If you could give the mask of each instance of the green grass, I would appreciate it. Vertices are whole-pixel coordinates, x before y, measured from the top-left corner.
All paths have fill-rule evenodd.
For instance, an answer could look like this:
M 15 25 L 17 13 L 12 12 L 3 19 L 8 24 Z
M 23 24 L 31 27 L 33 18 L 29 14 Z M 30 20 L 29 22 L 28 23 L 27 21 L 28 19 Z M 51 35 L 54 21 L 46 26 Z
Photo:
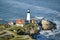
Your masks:
M 0 40 L 35 40 L 30 37 L 28 36 L 30 35 L 19 35 L 15 33 L 12 31 L 5 31 L 14 35 L 14 37 L 10 36 L 6 37 L 8 36 L 2 37 L 0 37 Z
M 35 40 L 31 38 L 27 35 L 19 35 L 21 36 L 17 36 L 14 38 L 10 40 Z
M 37 26 L 33 24 L 31 22 L 30 24 L 23 26 L 25 27 L 17 26 L 10 26 L 9 28 L 9 25 L 6 25 L 6 28 L 5 26 L 1 27 L 3 26 L 0 27 L 1 30 L 5 30 L 6 32 L 11 33 L 15 36 L 13 37 L 3 37 L 5 38 L 1 37 L 3 38 L 0 37 L 0 40 L 35 40 L 33 39 L 27 35 L 19 35 L 13 31 L 10 30 L 18 30 L 19 29 L 25 32 L 28 28 L 30 28 L 34 25 L 35 29 Z M 1 35 L 3 35 L 2 33 Z

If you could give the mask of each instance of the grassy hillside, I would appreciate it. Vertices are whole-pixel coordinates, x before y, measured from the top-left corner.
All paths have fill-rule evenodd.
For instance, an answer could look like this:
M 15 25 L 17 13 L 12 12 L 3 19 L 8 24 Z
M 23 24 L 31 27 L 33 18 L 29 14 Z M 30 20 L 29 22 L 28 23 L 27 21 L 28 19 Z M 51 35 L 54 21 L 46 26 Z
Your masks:
M 19 32 L 17 31 L 22 31 L 19 33 L 23 32 L 26 32 L 27 28 L 26 30 L 26 26 L 23 27 L 14 25 L 12 26 L 4 24 L 0 24 L 0 40 L 35 40 L 33 39 L 28 35 L 20 35 L 16 34 Z M 14 32 L 14 30 L 15 30 L 15 31 Z

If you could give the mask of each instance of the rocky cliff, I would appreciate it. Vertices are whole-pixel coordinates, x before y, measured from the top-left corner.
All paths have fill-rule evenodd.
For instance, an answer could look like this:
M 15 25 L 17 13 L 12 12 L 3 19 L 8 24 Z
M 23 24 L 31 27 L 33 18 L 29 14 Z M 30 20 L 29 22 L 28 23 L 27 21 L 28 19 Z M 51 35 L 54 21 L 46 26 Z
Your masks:
M 56 29 L 56 24 L 48 20 L 44 19 L 41 20 L 42 28 L 45 30 L 49 30 Z

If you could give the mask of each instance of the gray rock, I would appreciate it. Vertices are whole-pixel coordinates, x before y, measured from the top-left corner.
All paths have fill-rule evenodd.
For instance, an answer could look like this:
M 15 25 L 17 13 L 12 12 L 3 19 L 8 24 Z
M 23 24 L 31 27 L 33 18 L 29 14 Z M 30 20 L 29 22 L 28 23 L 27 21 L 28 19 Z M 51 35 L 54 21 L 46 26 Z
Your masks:
M 56 29 L 56 24 L 48 20 L 44 19 L 41 20 L 42 28 L 45 30 L 49 30 Z

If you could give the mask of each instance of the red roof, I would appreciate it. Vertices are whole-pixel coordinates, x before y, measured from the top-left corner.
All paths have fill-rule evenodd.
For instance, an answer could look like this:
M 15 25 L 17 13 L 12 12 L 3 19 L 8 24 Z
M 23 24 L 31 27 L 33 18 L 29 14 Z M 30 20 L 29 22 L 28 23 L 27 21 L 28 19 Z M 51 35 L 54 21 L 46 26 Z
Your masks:
M 24 24 L 24 19 L 18 19 L 17 21 L 16 19 L 16 24 Z

